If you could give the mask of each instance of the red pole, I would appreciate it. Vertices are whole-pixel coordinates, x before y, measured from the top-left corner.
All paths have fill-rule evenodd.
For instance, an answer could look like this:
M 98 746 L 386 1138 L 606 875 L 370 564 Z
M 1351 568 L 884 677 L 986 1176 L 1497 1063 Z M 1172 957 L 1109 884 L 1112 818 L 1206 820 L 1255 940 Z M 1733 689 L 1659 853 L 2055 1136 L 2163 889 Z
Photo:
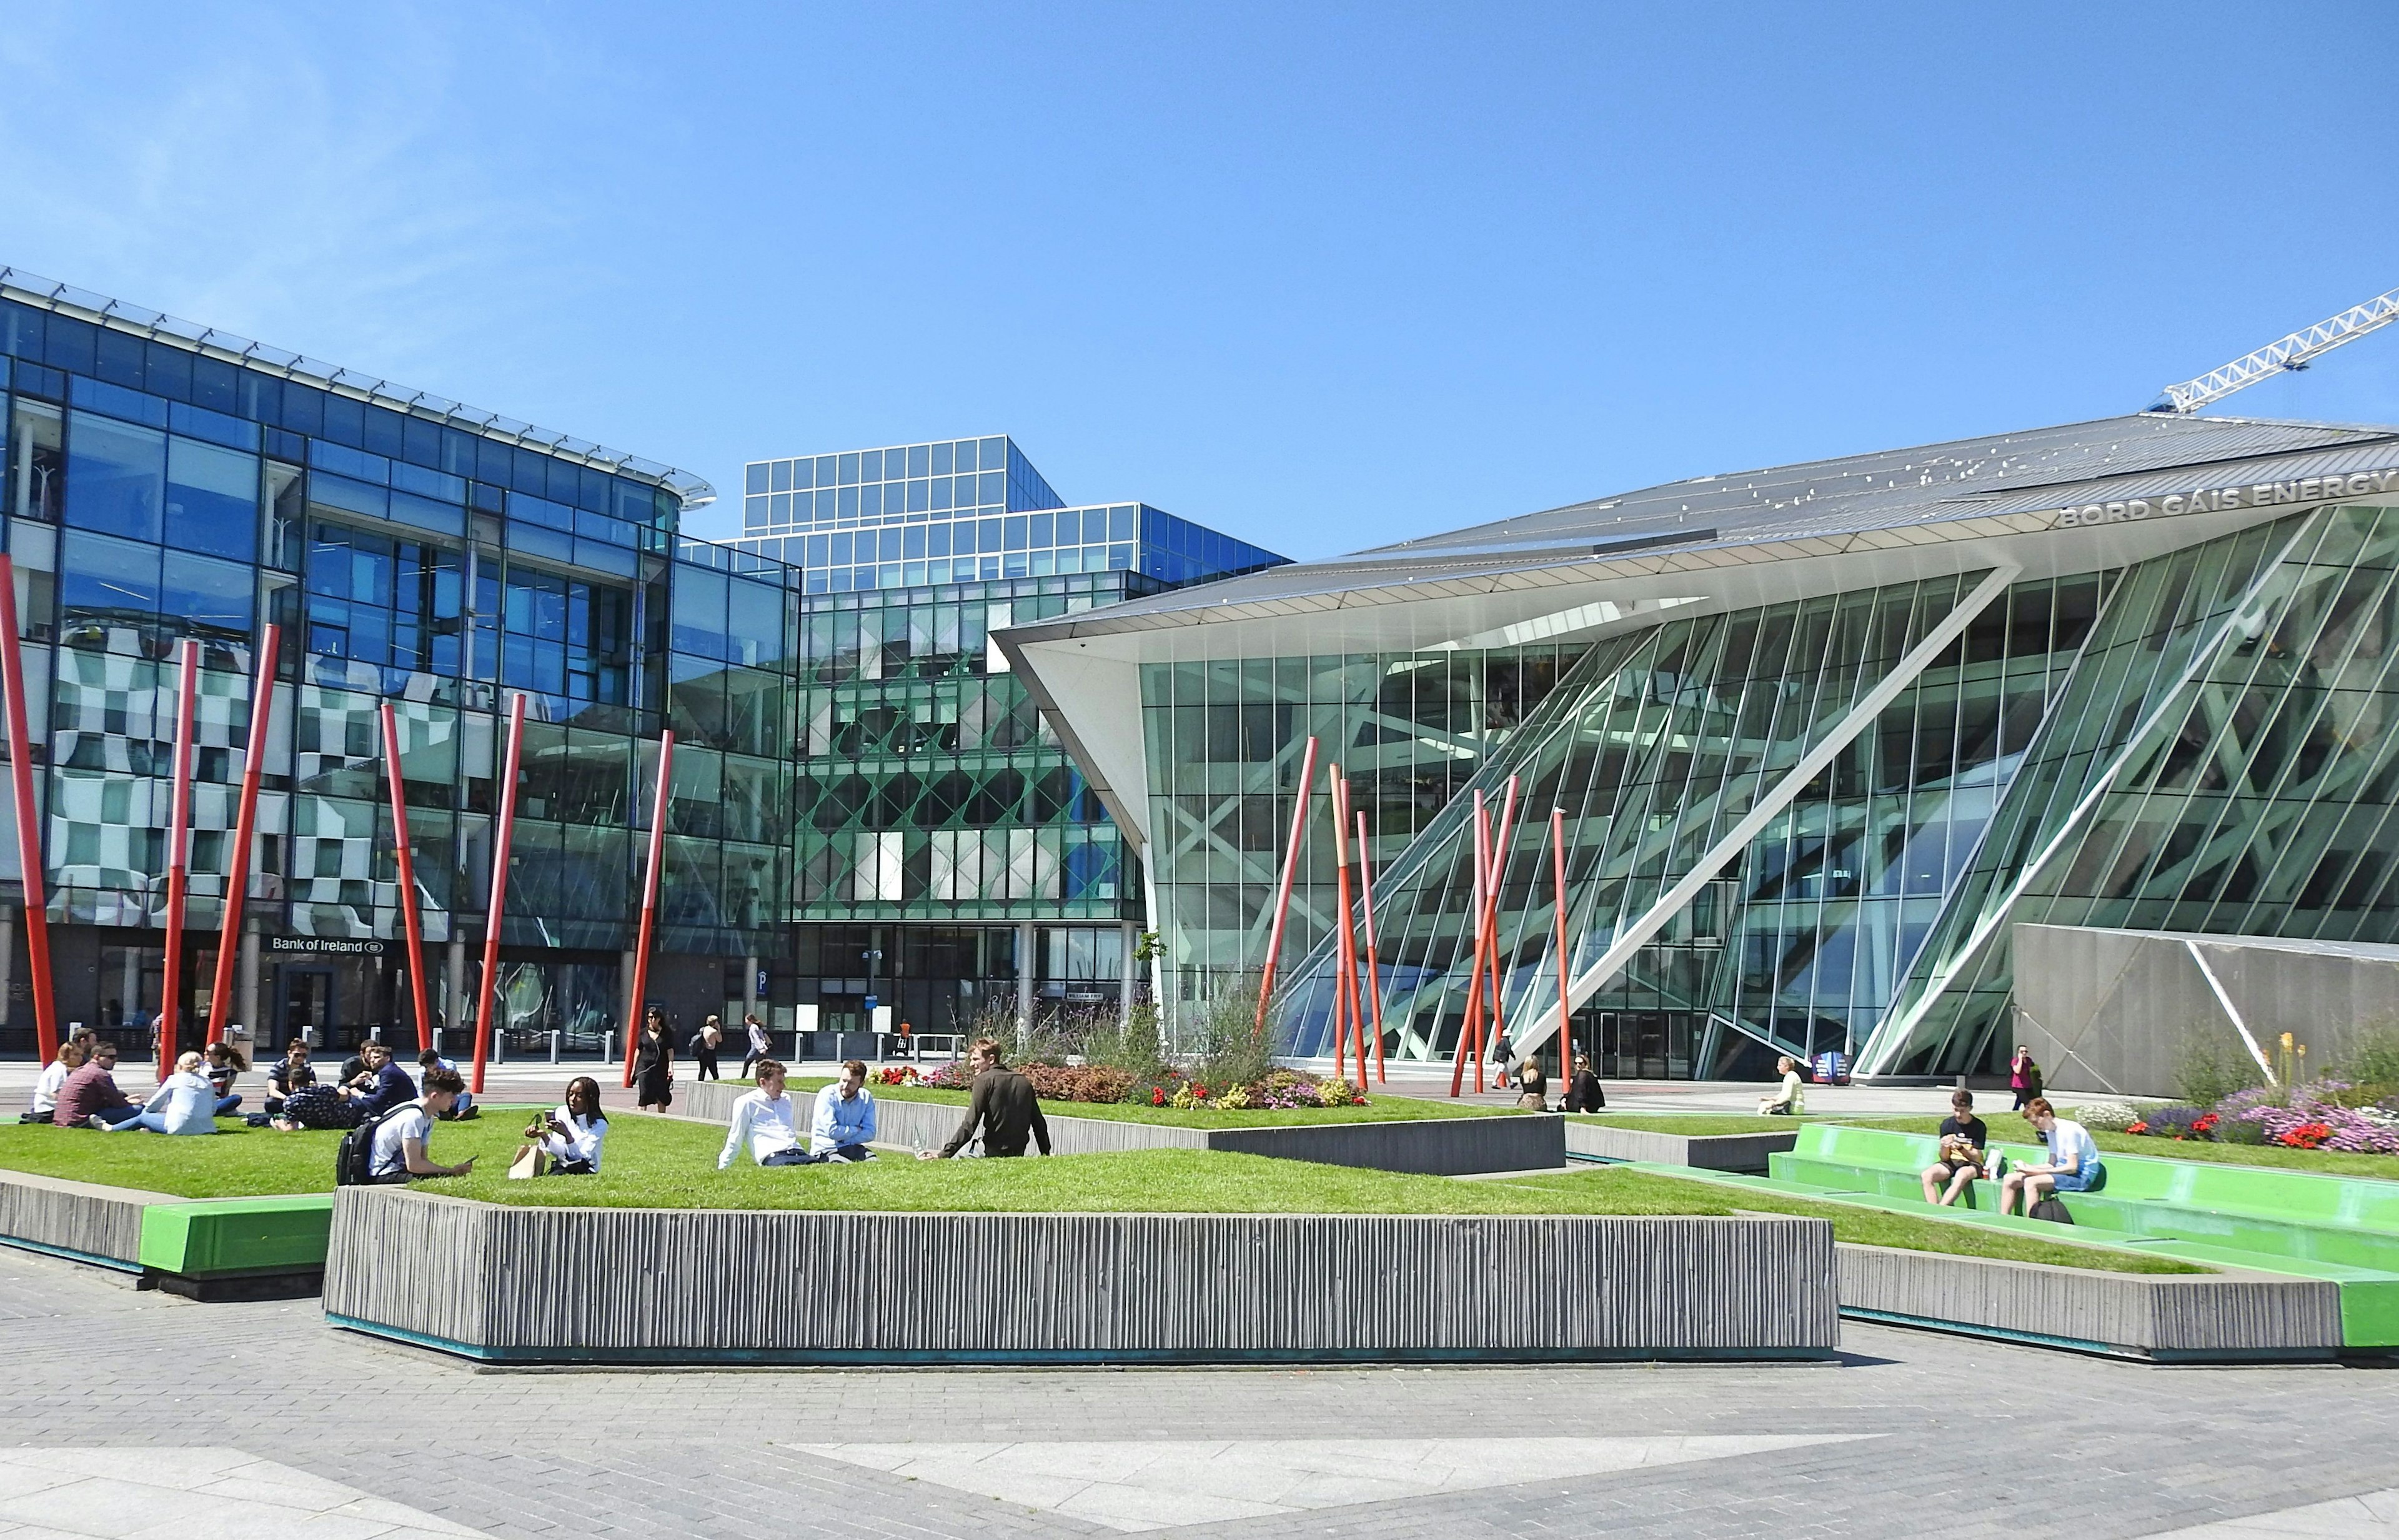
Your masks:
M 1490 909 L 1486 943 L 1490 979 L 1490 1002 L 1486 1039 L 1496 1047 L 1505 1033 L 1502 1007 L 1501 950 L 1498 943 L 1499 907 L 1503 898 L 1511 844 L 1515 829 L 1518 779 L 1512 774 L 1509 780 L 1499 819 L 1498 836 L 1491 847 L 1488 898 Z M 1505 1084 L 1505 1062 L 1499 1064 L 1497 1083 Z M 1478 1089 L 1481 1065 L 1478 1058 Z
M 1479 789 L 1473 793 L 1472 833 L 1473 883 L 1471 896 L 1473 930 L 1468 998 L 1454 1059 L 1452 1097 L 1461 1093 L 1464 1071 L 1471 1048 L 1479 1035 L 1482 1010 L 1481 994 L 1484 979 L 1484 933 L 1486 911 L 1486 817 L 1484 796 Z M 1477 1049 L 1478 1087 L 1480 1090 L 1479 1053 Z
M 419 1046 L 438 1049 L 427 1002 L 421 920 L 404 794 L 400 749 L 394 710 L 387 700 L 380 705 L 381 729 L 394 829 L 394 849 L 407 954 L 407 963 Z
M 478 987 L 479 998 L 470 1090 L 479 1096 L 482 1093 L 490 1043 L 494 1002 L 497 994 L 498 954 L 503 926 L 508 870 L 516 802 L 525 698 L 522 692 L 513 696 L 500 804 L 492 852 L 492 878 L 485 926 L 485 944 Z
M 0 553 L 0 688 L 5 688 L 7 729 L 28 951 L 28 961 L 39 1056 L 44 1065 L 55 1059 L 59 1043 L 50 965 L 40 820 L 36 807 L 12 561 Z
M 207 1043 L 221 1043 L 230 1008 L 236 958 L 245 914 L 250 856 L 254 835 L 255 814 L 268 737 L 280 632 L 278 624 L 268 622 L 256 665 L 244 771 L 225 879 L 219 950 L 211 994 Z
M 1254 1035 L 1262 1035 L 1304 835 L 1319 743 L 1313 735 L 1307 741 L 1299 779 L 1291 834 L 1280 884 L 1276 912 L 1263 970 Z
M 1336 1037 L 1336 1062 L 1343 1079 L 1348 1077 L 1347 1052 L 1354 1031 L 1358 1060 L 1362 1067 L 1360 1088 L 1364 1089 L 1362 1067 L 1364 1061 L 1363 1020 L 1358 996 L 1346 826 L 1347 813 L 1347 784 L 1335 768 L 1329 769 L 1329 790 L 1333 812 L 1338 914 L 1335 958 L 1335 989 L 1336 1017 L 1347 1030 Z
M 661 733 L 658 764 L 631 987 L 631 997 L 627 1003 L 627 1035 L 622 1085 L 630 1088 L 633 1083 L 635 1055 L 644 1021 L 643 1007 L 652 943 L 671 781 L 672 732 Z
M 1567 904 L 1563 808 L 1553 806 L 1551 820 L 1551 836 L 1555 910 L 1555 938 L 1559 993 L 1557 1031 L 1559 1041 L 1560 1085 L 1562 1092 L 1571 1085 L 1571 1058 L 1569 985 L 1570 955 L 1568 948 Z
M 1362 906 L 1363 919 L 1367 988 L 1373 1019 L 1375 1075 L 1377 1083 L 1385 1083 L 1383 1033 L 1384 1026 L 1380 1007 L 1380 991 L 1369 854 L 1367 846 L 1368 830 L 1366 816 L 1362 810 L 1355 812 Z
M 182 957 L 188 885 L 189 813 L 194 772 L 194 733 L 198 669 L 197 641 L 186 638 L 179 645 L 178 712 L 171 770 L 169 843 L 167 854 L 167 915 L 158 1043 L 158 1079 L 165 1081 L 180 1050 L 180 993 L 182 986 Z

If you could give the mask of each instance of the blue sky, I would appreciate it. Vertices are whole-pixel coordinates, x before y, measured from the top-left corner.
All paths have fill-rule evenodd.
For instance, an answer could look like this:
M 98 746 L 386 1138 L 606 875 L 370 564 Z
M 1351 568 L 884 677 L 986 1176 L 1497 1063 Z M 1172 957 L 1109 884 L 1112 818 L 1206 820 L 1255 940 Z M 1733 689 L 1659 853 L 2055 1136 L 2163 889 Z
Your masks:
M 2399 217 L 2379 187 L 2399 139 L 2382 67 L 2399 33 L 2387 4 L 2173 7 L 1151 5 L 745 7 L 106 5 L 13 0 L 0 46 L 0 262 L 688 467 L 734 493 L 744 459 L 957 435 L 1010 431 L 1070 501 L 1138 497 L 1294 555 L 1313 557 L 1678 477 L 2133 411 L 2182 379 L 2399 282 Z M 2243 413 L 2399 422 L 2399 326 L 2227 405 Z M 688 527 L 729 532 L 731 497 Z

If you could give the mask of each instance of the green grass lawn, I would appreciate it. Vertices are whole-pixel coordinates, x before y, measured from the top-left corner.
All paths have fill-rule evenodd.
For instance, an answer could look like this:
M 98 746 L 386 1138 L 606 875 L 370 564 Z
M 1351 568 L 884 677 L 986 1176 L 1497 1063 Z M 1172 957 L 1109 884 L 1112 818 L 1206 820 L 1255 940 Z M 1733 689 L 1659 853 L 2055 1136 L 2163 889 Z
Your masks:
M 466 1177 L 424 1182 L 422 1190 L 488 1201 L 528 1205 L 920 1211 L 1728 1215 L 1738 1210 L 1786 1212 L 1831 1219 L 1841 1240 L 2111 1270 L 2188 1271 L 2164 1260 L 2023 1239 L 2009 1234 L 1611 1169 L 1498 1182 L 1463 1182 L 1209 1152 L 1161 1150 L 1014 1160 L 916 1161 L 901 1155 L 861 1165 L 761 1169 L 743 1155 L 725 1172 L 714 1169 L 724 1134 L 707 1124 L 627 1113 L 613 1118 L 603 1176 L 521 1182 L 505 1177 L 528 1109 L 492 1108 L 479 1120 L 436 1126 L 430 1153 L 445 1165 L 476 1155 L 480 1169 Z M 200 1140 L 41 1127 L 0 1126 L 0 1168 L 194 1198 L 331 1192 L 336 1132 L 250 1129 L 229 1119 L 221 1137 Z
M 1315 1109 L 1247 1109 L 1232 1111 L 1211 1107 L 1186 1111 L 1133 1103 L 1100 1103 L 1041 1100 L 1045 1116 L 1066 1116 L 1201 1128 L 1214 1128 L 1416 1120 L 1446 1117 L 1510 1115 L 1513 1109 L 1376 1094 L 1370 1088 L 1367 1105 Z M 876 1085 L 867 1087 L 877 1099 L 942 1103 L 964 1108 L 969 1100 L 968 1091 Z M 790 1093 L 810 1095 L 832 1080 L 828 1077 L 794 1077 L 787 1082 Z M 746 1087 L 750 1082 L 727 1081 Z

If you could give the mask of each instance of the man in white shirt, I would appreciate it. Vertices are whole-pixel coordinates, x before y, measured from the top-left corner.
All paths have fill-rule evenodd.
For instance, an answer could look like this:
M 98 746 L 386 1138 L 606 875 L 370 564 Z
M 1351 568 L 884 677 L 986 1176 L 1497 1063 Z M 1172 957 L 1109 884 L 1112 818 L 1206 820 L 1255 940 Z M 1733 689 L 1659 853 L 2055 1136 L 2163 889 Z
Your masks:
M 786 1070 L 781 1062 L 770 1059 L 760 1061 L 756 1068 L 756 1088 L 737 1100 L 717 1169 L 727 1169 L 745 1141 L 759 1167 L 775 1167 L 808 1164 L 813 1159 L 798 1135 L 794 1105 L 785 1094 Z
M 369 1166 L 370 1180 L 377 1183 L 401 1184 L 417 1178 L 467 1175 L 472 1170 L 475 1156 L 452 1167 L 431 1162 L 427 1149 L 433 1119 L 447 1115 L 466 1089 L 464 1079 L 455 1071 L 435 1068 L 425 1071 L 423 1095 L 385 1115 L 374 1129 Z
M 2095 1141 L 2080 1124 L 2057 1117 L 2046 1097 L 2033 1097 L 2026 1107 L 2026 1116 L 2049 1146 L 2049 1161 L 2013 1169 L 2002 1177 L 1999 1212 L 2008 1214 L 2020 1196 L 2024 1213 L 2030 1218 L 2033 1206 L 2050 1195 L 2097 1191 L 2105 1182 L 2105 1170 Z
M 876 1114 L 874 1097 L 862 1087 L 867 1069 L 861 1060 L 845 1060 L 838 1082 L 820 1088 L 815 1100 L 810 1138 L 810 1155 L 818 1160 L 860 1161 L 874 1158 L 867 1145 L 876 1137 Z

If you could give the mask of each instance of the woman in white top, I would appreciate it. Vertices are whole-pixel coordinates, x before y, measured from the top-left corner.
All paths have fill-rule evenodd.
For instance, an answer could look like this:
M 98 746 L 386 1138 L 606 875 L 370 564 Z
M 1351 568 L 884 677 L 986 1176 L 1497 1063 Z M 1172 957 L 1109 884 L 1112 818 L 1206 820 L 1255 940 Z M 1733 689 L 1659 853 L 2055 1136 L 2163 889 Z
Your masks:
M 2030 1218 L 2032 1207 L 2053 1192 L 2063 1194 L 2098 1191 L 2105 1183 L 2105 1169 L 2096 1142 L 2080 1123 L 2057 1117 L 2047 1098 L 2035 1096 L 2028 1102 L 2025 1113 L 2049 1147 L 2049 1161 L 2010 1169 L 2001 1180 L 1999 1212 L 2007 1215 L 2020 1194 L 2024 1214 Z
M 84 1063 L 88 1055 L 80 1043 L 71 1040 L 61 1045 L 55 1060 L 44 1068 L 37 1079 L 33 1097 L 31 1111 L 20 1120 L 31 1123 L 51 1123 L 54 1119 L 57 1095 L 70 1074 Z
M 552 1174 L 597 1174 L 608 1125 L 601 1113 L 599 1086 L 594 1078 L 583 1075 L 571 1081 L 564 1093 L 564 1104 L 526 1128 L 526 1138 L 537 1140 L 552 1162 Z
M 1781 1077 L 1781 1084 L 1776 1093 L 1759 1101 L 1757 1110 L 1760 1114 L 1776 1115 L 1796 1115 L 1804 1111 L 1800 1079 L 1796 1060 L 1786 1056 L 1778 1060 L 1777 1068 Z
M 112 1131 L 142 1129 L 169 1134 L 212 1134 L 217 1131 L 214 1119 L 217 1096 L 213 1084 L 201 1073 L 202 1056 L 197 1052 L 185 1052 L 176 1060 L 176 1071 L 162 1083 L 135 1117 L 112 1126 Z

